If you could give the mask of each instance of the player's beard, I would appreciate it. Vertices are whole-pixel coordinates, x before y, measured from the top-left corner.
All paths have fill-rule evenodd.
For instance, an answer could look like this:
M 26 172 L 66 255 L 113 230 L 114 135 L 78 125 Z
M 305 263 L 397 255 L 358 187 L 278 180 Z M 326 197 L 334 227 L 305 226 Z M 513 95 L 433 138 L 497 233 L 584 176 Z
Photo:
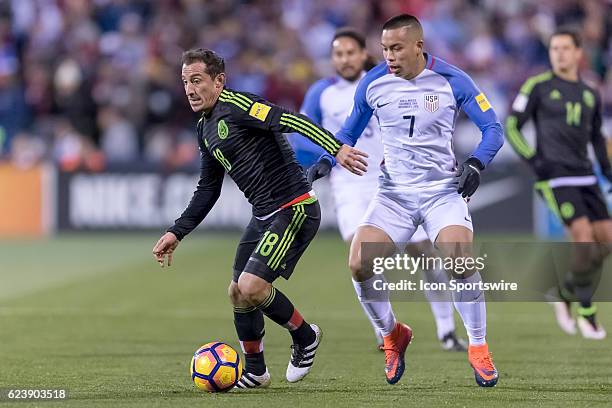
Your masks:
M 352 69 L 347 69 L 339 71 L 338 74 L 344 79 L 350 82 L 353 82 L 359 79 L 361 72 L 360 70 L 350 68 Z

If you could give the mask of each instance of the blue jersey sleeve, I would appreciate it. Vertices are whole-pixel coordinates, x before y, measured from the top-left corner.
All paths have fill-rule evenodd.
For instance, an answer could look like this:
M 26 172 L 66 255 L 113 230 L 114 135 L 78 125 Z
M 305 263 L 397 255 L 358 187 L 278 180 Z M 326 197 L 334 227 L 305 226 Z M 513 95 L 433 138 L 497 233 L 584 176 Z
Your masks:
M 328 153 L 322 148 L 307 138 L 298 133 L 290 134 L 288 139 L 293 149 L 300 164 L 304 168 L 309 167 L 318 161 L 322 158 L 328 159 L 335 166 L 335 158 Z M 308 90 L 306 94 L 300 110 L 303 114 L 307 116 L 312 120 L 320 125 L 322 124 L 321 97 L 324 90 L 335 82 L 335 78 L 325 78 L 314 83 Z
M 445 77 L 449 82 L 453 91 L 457 103 L 457 107 L 465 112 L 469 118 L 480 130 L 482 134 L 482 139 L 470 157 L 476 158 L 486 167 L 492 160 L 504 143 L 503 128 L 495 112 L 483 92 L 480 91 L 472 80 L 466 73 L 455 67 L 431 56 L 428 56 L 428 65 L 434 71 Z
M 373 108 L 367 103 L 367 91 L 371 83 L 375 80 L 387 74 L 388 70 L 386 63 L 384 62 L 371 69 L 360 82 L 355 92 L 353 108 L 349 116 L 346 120 L 339 132 L 335 135 L 338 140 L 349 145 L 354 146 L 366 127 L 373 113 Z

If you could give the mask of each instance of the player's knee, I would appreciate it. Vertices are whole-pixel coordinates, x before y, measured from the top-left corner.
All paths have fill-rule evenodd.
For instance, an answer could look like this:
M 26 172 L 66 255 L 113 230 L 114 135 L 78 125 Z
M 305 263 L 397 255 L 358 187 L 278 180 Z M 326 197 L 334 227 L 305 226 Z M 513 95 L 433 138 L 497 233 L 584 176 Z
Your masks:
M 238 289 L 240 293 L 241 298 L 249 304 L 253 306 L 259 305 L 266 297 L 269 291 L 268 285 L 255 282 L 248 280 L 244 280 L 240 279 L 238 283 Z
M 364 267 L 364 263 L 360 257 L 351 257 L 349 260 L 349 267 L 351 271 L 352 277 L 355 281 L 361 282 L 366 280 L 373 276 L 373 272 L 371 268 Z M 368 265 L 367 261 L 365 264 Z
M 228 289 L 228 295 L 233 306 L 241 306 L 244 304 L 245 300 L 242 296 L 237 283 L 232 281 L 229 286 Z
M 349 258 L 349 268 L 351 271 L 352 276 L 354 280 L 360 281 L 360 279 L 357 279 L 362 276 L 361 260 L 359 256 L 351 255 Z

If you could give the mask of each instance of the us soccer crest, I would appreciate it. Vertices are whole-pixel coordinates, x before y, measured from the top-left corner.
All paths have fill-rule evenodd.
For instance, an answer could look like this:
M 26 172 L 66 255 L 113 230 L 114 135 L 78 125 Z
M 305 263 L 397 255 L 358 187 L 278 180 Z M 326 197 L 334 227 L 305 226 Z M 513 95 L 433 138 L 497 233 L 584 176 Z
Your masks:
M 425 94 L 424 97 L 424 106 L 425 110 L 432 113 L 438 110 L 439 106 L 439 98 L 437 94 Z

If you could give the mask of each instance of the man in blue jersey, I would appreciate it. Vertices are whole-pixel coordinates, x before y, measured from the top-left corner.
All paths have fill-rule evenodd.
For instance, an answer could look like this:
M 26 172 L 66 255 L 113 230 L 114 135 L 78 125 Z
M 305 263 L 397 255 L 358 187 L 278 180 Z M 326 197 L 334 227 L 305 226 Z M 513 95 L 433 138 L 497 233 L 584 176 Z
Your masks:
M 355 144 L 373 115 L 377 117 L 384 147 L 383 175 L 377 192 L 352 242 L 349 261 L 353 279 L 357 281 L 360 301 L 364 302 L 381 296 L 373 284 L 376 279 L 370 267 L 372 260 L 367 253 L 362 260 L 362 243 L 387 243 L 391 245 L 408 241 L 418 226 L 422 225 L 430 239 L 444 254 L 455 258 L 468 256 L 473 238 L 473 228 L 466 201 L 476 190 L 480 182 L 480 173 L 491 161 L 504 142 L 502 127 L 486 97 L 463 71 L 423 51 L 423 32 L 420 22 L 414 16 L 403 14 L 390 19 L 384 24 L 381 39 L 385 62 L 372 69 L 358 84 L 351 114 L 335 137 L 351 146 Z M 451 271 L 456 282 L 473 289 L 462 291 L 454 297 L 455 306 L 463 321 L 469 337 L 468 360 L 473 369 L 477 384 L 484 387 L 495 386 L 499 377 L 486 344 L 486 311 L 483 292 L 479 287 L 481 277 L 478 271 L 460 274 Z M 404 353 L 412 338 L 412 328 L 396 321 L 389 300 L 369 303 L 368 313 L 383 335 L 385 351 L 385 370 L 387 382 L 391 384 L 398 382 L 404 371 Z M 452 148 L 454 127 L 459 110 L 463 110 L 482 132 L 482 140 L 467 160 L 458 167 Z
M 354 147 L 370 155 L 367 159 L 369 171 L 359 177 L 339 166 L 333 168 L 334 158 L 317 145 L 299 134 L 291 134 L 290 141 L 302 166 L 307 167 L 315 160 L 319 160 L 317 165 L 311 167 L 308 175 L 310 180 L 330 174 L 330 183 L 335 206 L 338 227 L 343 240 L 350 243 L 360 222 L 377 190 L 379 178 L 382 174 L 379 166 L 383 158 L 383 147 L 376 119 L 372 117 L 362 135 Z M 353 28 L 345 27 L 337 30 L 331 42 L 331 62 L 336 72 L 335 76 L 319 80 L 310 87 L 302 104 L 301 113 L 305 114 L 332 133 L 338 132 L 352 108 L 354 95 L 359 82 L 366 74 L 366 70 L 376 65 L 367 54 L 365 37 Z M 456 337 L 453 305 L 449 293 L 426 292 L 436 322 L 437 336 L 443 349 L 451 351 L 467 351 L 465 340 Z M 415 257 L 423 254 L 431 256 L 433 249 L 424 229 L 419 227 L 410 240 L 406 251 Z M 423 270 L 424 279 L 430 283 L 448 282 L 448 278 L 443 271 L 433 268 Z M 384 350 L 383 340 L 375 323 L 371 321 L 377 338 L 379 350 Z M 353 281 L 358 292 L 359 282 Z M 365 310 L 370 304 L 361 303 Z M 366 309 L 366 317 L 371 317 Z

